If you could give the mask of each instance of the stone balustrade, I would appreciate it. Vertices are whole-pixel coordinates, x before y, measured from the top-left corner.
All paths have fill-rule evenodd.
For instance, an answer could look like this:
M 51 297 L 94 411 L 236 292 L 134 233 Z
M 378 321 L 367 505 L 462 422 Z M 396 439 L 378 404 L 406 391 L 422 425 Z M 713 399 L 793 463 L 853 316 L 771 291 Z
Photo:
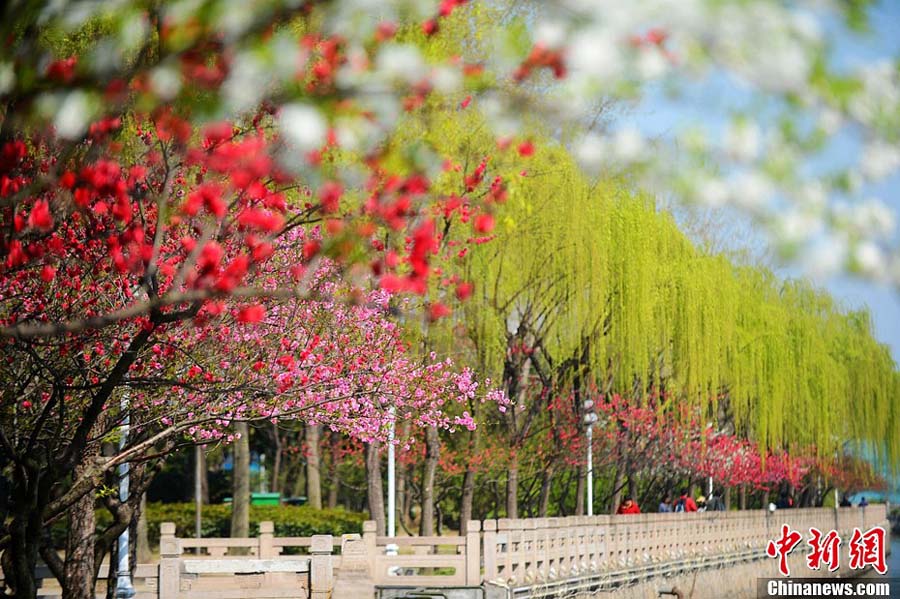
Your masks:
M 783 523 L 807 537 L 811 528 L 839 531 L 845 548 L 855 528 L 865 531 L 877 525 L 889 530 L 886 505 L 873 505 L 866 508 L 829 508 L 662 514 L 469 521 L 466 536 L 383 537 L 376 534 L 374 521 L 365 522 L 362 535 L 295 537 L 275 537 L 272 522 L 260 522 L 259 535 L 253 538 L 177 538 L 174 523 L 161 524 L 159 565 L 141 564 L 135 570 L 142 580 L 137 592 L 140 599 L 254 598 L 308 597 L 315 599 L 346 597 L 362 599 L 374 596 L 374 587 L 472 587 L 503 588 L 506 596 L 555 597 L 564 589 L 593 589 L 610 584 L 633 585 L 636 581 L 664 577 L 670 581 L 685 573 L 730 569 L 737 581 L 771 574 L 775 562 L 764 557 L 766 544 L 779 536 Z M 42 596 L 57 597 L 50 584 L 43 587 Z M 806 546 L 792 556 L 801 566 Z
M 845 541 L 850 539 L 854 527 L 866 530 L 878 524 L 887 528 L 886 505 L 874 505 L 867 508 L 842 508 L 838 510 L 823 508 L 780 510 L 771 513 L 763 510 L 749 511 L 625 515 L 484 521 L 482 543 L 484 580 L 511 586 L 525 586 L 557 580 L 638 570 L 665 563 L 686 562 L 701 565 L 715 556 L 737 554 L 762 556 L 768 541 L 777 537 L 785 523 L 807 536 L 811 526 L 823 531 L 837 530 Z

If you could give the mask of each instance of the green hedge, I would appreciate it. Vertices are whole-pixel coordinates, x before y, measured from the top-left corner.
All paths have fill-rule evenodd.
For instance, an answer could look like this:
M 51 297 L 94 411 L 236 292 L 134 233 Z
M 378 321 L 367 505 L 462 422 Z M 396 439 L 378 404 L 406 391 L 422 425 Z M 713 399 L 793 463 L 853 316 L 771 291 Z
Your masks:
M 274 522 L 275 535 L 284 537 L 295 536 L 309 536 L 317 534 L 331 534 L 337 536 L 342 534 L 362 532 L 362 524 L 368 514 L 347 511 L 340 509 L 325 509 L 319 510 L 306 506 L 281 506 L 250 506 L 250 536 L 257 536 L 259 522 L 270 521 Z M 176 526 L 176 535 L 180 537 L 194 537 L 195 525 L 195 507 L 193 503 L 154 503 L 147 506 L 148 528 L 151 546 L 157 546 L 159 537 L 159 526 L 161 522 L 173 522 Z M 231 506 L 227 504 L 203 505 L 201 533 L 203 537 L 230 537 Z
M 367 514 L 337 509 L 327 509 L 317 510 L 308 506 L 250 506 L 250 536 L 257 536 L 259 521 L 273 521 L 276 537 L 310 536 L 316 534 L 331 534 L 336 536 L 349 533 L 361 533 L 363 521 L 367 518 Z M 177 536 L 194 538 L 195 528 L 195 507 L 193 503 L 149 503 L 147 507 L 148 534 L 151 547 L 158 547 L 160 522 L 175 522 Z M 201 533 L 203 537 L 230 537 L 231 506 L 226 504 L 203 505 Z M 55 524 L 50 531 L 56 548 L 61 548 L 65 546 L 66 526 L 64 521 Z M 106 510 L 101 509 L 97 511 L 98 530 L 109 524 L 110 516 Z

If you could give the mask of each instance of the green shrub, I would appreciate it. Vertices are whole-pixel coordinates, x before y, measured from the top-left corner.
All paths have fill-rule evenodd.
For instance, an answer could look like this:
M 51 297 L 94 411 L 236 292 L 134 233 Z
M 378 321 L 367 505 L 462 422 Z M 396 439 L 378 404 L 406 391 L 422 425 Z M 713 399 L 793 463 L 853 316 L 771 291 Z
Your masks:
M 318 534 L 331 534 L 336 536 L 351 533 L 360 533 L 367 514 L 347 511 L 340 509 L 327 509 L 317 510 L 308 506 L 254 506 L 250 505 L 250 537 L 257 536 L 259 522 L 270 521 L 274 522 L 275 535 L 282 537 L 303 537 Z M 148 533 L 152 547 L 158 545 L 160 522 L 173 522 L 176 526 L 176 535 L 180 537 L 194 537 L 195 525 L 195 507 L 193 503 L 155 503 L 147 505 Z M 203 537 L 230 537 L 231 506 L 227 504 L 203 505 L 201 533 Z
M 270 521 L 274 522 L 275 535 L 282 537 L 304 537 L 319 534 L 331 534 L 337 536 L 350 533 L 361 533 L 363 521 L 367 518 L 367 514 L 337 509 L 327 509 L 317 510 L 308 506 L 280 506 L 250 506 L 250 537 L 257 536 L 259 522 Z M 175 522 L 177 536 L 193 538 L 195 531 L 195 505 L 191 503 L 149 503 L 147 507 L 148 535 L 152 547 L 158 547 L 161 522 Z M 203 505 L 201 533 L 203 537 L 230 537 L 231 506 L 227 504 Z M 66 522 L 62 521 L 54 524 L 51 530 L 51 536 L 56 547 L 61 549 L 65 546 Z M 112 521 L 106 509 L 98 509 L 97 514 L 97 526 L 100 531 Z

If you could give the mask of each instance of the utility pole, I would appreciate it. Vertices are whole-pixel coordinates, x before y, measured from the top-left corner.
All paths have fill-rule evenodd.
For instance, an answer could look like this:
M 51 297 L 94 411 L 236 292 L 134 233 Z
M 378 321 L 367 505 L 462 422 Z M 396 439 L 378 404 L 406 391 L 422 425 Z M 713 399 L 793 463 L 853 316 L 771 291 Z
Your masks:
M 136 594 L 131 580 L 129 544 L 129 526 L 118 536 L 117 553 L 118 560 L 117 567 L 116 590 L 116 599 L 132 599 Z M 126 448 L 130 427 L 130 407 L 128 395 L 124 393 L 121 400 L 120 406 L 123 413 L 123 418 L 120 433 L 119 448 L 122 452 Z M 121 502 L 127 502 L 129 497 L 130 466 L 127 461 L 118 466 L 119 482 L 119 497 Z
M 587 516 L 593 516 L 593 461 L 592 457 L 593 449 L 592 428 L 598 419 L 596 412 L 594 410 L 594 401 L 589 399 L 583 403 L 584 411 L 584 422 L 586 426 L 587 454 L 586 482 L 587 500 Z
M 394 443 L 395 437 L 395 411 L 393 405 L 390 409 L 390 427 L 388 435 L 387 462 L 387 534 L 389 538 L 395 537 L 396 529 L 396 481 L 395 458 L 395 447 Z M 395 556 L 398 552 L 397 544 L 391 543 L 386 546 L 386 554 Z

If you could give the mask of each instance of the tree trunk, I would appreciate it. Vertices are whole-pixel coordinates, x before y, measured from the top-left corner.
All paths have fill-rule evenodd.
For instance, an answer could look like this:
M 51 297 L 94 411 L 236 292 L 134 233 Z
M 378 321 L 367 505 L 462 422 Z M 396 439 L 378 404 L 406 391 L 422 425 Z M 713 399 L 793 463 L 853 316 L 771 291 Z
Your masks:
M 37 595 L 37 582 L 34 578 L 43 527 L 41 508 L 45 505 L 49 495 L 48 486 L 40 470 L 27 470 L 23 469 L 14 469 L 14 483 L 12 495 L 12 511 L 14 515 L 7 529 L 10 536 L 10 545 L 2 554 L 2 565 L 4 573 L 4 583 L 8 589 L 12 589 L 17 599 L 35 599 Z
M 726 511 L 730 510 L 732 501 L 732 487 L 727 487 L 724 492 L 723 499 L 724 506 Z
M 542 477 L 538 515 L 539 518 L 546 518 L 548 511 L 551 487 L 554 473 L 554 469 L 552 466 L 548 466 L 542 473 Z
M 739 506 L 741 510 L 747 510 L 747 501 L 748 497 L 747 488 L 746 484 L 742 484 L 740 487 L 739 500 Z
M 507 518 L 513 519 L 518 518 L 518 457 L 514 452 L 510 458 L 510 462 L 507 469 L 506 502 L 506 506 Z
M 283 490 L 283 486 L 280 481 L 283 456 L 283 445 L 277 422 L 272 422 L 272 426 L 275 451 L 271 482 L 271 487 L 272 491 L 281 494 Z
M 146 492 L 141 497 L 140 511 L 137 523 L 136 532 L 137 539 L 136 542 L 136 563 L 148 563 L 152 560 L 152 555 L 149 542 L 148 531 L 147 508 L 147 503 Z
M 403 504 L 402 517 L 405 522 L 404 527 L 410 534 L 414 524 L 413 504 L 414 486 L 414 472 L 412 466 L 405 466 L 402 469 L 404 473 L 404 477 L 405 487 L 403 495 Z
M 408 470 L 405 464 L 399 463 L 396 466 L 396 475 L 397 479 L 396 498 L 397 524 L 408 532 L 409 528 L 408 521 L 409 521 L 408 512 L 407 487 Z
M 476 477 L 475 471 L 471 465 L 467 463 L 463 478 L 460 497 L 460 526 L 459 524 L 460 535 L 467 535 L 467 525 L 468 521 L 473 519 L 473 508 Z M 467 449 L 470 455 L 474 455 L 478 444 L 478 430 L 468 433 L 468 438 Z
M 62 594 L 62 599 L 94 599 L 95 577 L 95 547 L 94 536 L 96 531 L 95 500 L 93 492 L 89 492 L 74 503 L 68 512 L 68 529 L 66 541 L 66 552 L 64 565 L 65 577 Z M 82 475 L 87 466 L 83 464 L 75 468 L 76 477 Z M 91 459 L 92 455 L 86 455 L 85 460 Z
M 460 503 L 460 535 L 463 536 L 467 534 L 467 527 L 468 521 L 473 519 L 473 504 L 476 476 L 474 469 L 469 466 L 466 470 L 463 478 Z
M 308 505 L 315 509 L 322 509 L 321 477 L 320 472 L 321 465 L 320 460 L 320 428 L 318 425 L 306 424 L 307 466 L 307 497 Z
M 207 505 L 210 503 L 209 494 L 209 488 L 208 465 L 206 447 L 204 446 L 199 446 L 199 451 L 196 453 L 200 463 L 198 470 L 200 478 L 201 501 L 203 505 Z
M 433 536 L 434 532 L 435 500 L 434 485 L 440 450 L 440 440 L 436 427 L 429 427 L 426 431 L 426 455 L 423 469 L 422 490 L 422 510 L 420 526 L 420 536 Z
M 105 599 L 115 599 L 115 593 L 117 584 L 117 568 L 111 565 L 114 564 L 118 564 L 118 542 L 114 542 L 109 546 L 108 557 L 108 562 L 111 566 L 108 569 L 106 580 L 106 587 Z
M 337 432 L 332 431 L 330 435 L 331 454 L 330 456 L 331 460 L 329 466 L 329 479 L 330 483 L 327 504 L 329 508 L 336 508 L 338 504 L 340 483 L 338 468 L 338 461 L 340 437 Z
M 250 468 L 249 429 L 248 422 L 237 422 L 235 426 L 235 432 L 240 436 L 235 441 L 233 447 L 233 488 L 230 536 L 234 538 L 249 537 Z
M 376 522 L 376 534 L 383 537 L 386 532 L 384 499 L 382 483 L 381 462 L 379 443 L 374 441 L 366 445 L 366 467 L 367 493 L 370 518 Z
M 575 507 L 574 515 L 579 516 L 585 515 L 585 503 L 587 471 L 586 464 L 583 464 L 578 467 L 576 478 L 577 478 L 576 488 Z
M 297 474 L 294 478 L 294 483 L 291 488 L 291 494 L 295 497 L 302 495 L 306 492 L 306 467 L 302 464 L 297 464 Z
M 608 513 L 615 514 L 616 511 L 621 503 L 625 482 L 625 475 L 623 467 L 618 467 L 613 482 L 613 492 L 608 509 Z

